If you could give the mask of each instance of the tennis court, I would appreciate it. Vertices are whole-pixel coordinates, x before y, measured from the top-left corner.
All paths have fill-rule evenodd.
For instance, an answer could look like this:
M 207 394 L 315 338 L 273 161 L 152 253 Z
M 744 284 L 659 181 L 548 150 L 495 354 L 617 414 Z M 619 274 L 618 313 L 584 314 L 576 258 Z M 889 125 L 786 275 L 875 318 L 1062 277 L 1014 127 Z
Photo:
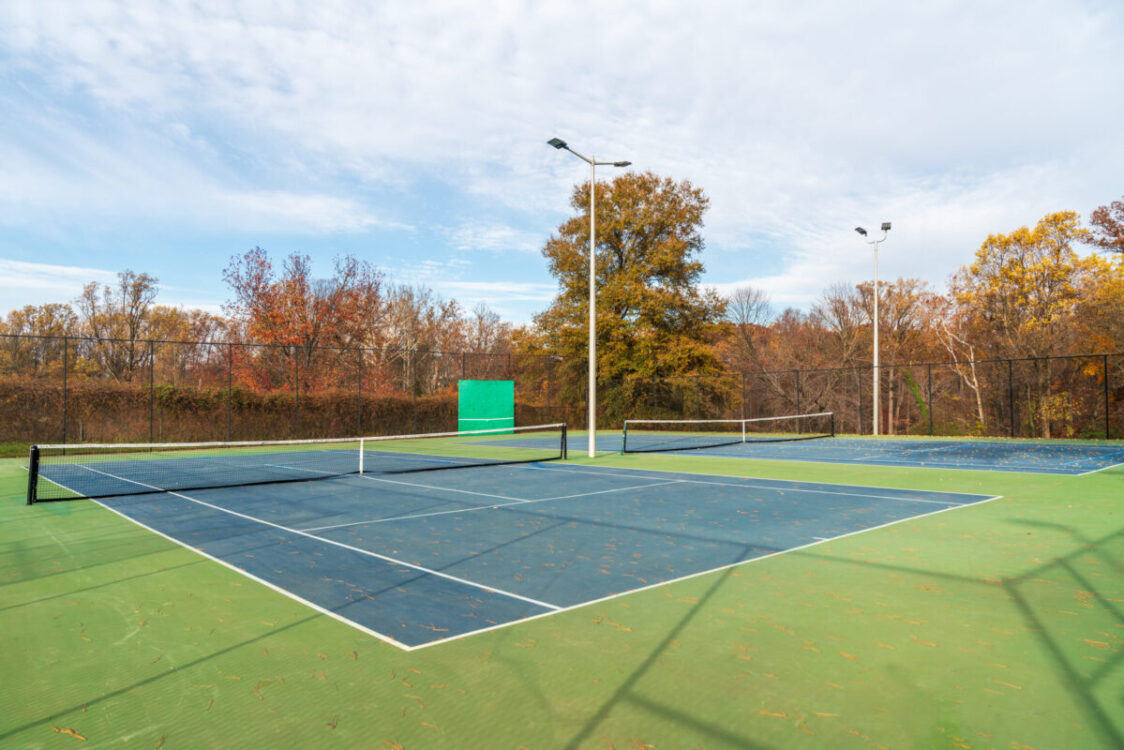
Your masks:
M 621 441 L 598 438 L 598 450 L 632 453 L 667 452 L 736 458 L 837 463 L 929 469 L 952 469 L 1036 473 L 1080 476 L 1124 464 L 1124 449 L 1118 444 L 996 439 L 835 437 L 834 414 L 821 413 L 773 418 L 736 420 L 627 420 Z M 575 436 L 570 449 L 578 450 L 581 439 Z
M 991 440 L 964 440 L 886 439 L 837 437 L 833 439 L 786 443 L 748 442 L 740 445 L 679 449 L 683 452 L 732 458 L 802 461 L 924 468 L 1040 473 L 1079 476 L 1124 464 L 1124 450 L 1117 446 L 1081 445 Z M 598 440 L 598 449 L 612 450 L 610 440 Z M 580 439 L 574 437 L 570 449 L 577 450 Z
M 7 672 L 32 677 L 11 682 L 0 743 L 50 747 L 136 736 L 143 746 L 277 744 L 407 747 L 585 747 L 703 743 L 708 747 L 786 747 L 807 738 L 828 747 L 911 746 L 932 734 L 941 746 L 1119 746 L 1119 596 L 1119 468 L 1081 477 L 998 471 L 919 471 L 907 464 L 865 465 L 859 461 L 746 461 L 756 450 L 789 456 L 835 448 L 851 438 L 809 439 L 821 430 L 804 421 L 767 439 L 741 424 L 721 437 L 738 443 L 697 448 L 701 430 L 632 430 L 635 449 L 694 439 L 696 448 L 621 454 L 621 434 L 602 433 L 598 459 L 584 459 L 585 435 L 569 435 L 561 425 L 438 436 L 180 445 L 39 446 L 37 461 L 0 466 L 9 502 L 0 509 L 0 609 L 7 625 Z M 979 745 L 957 727 L 965 725 L 999 739 Z M 36 505 L 16 504 L 32 476 Z M 939 706 L 941 718 L 916 713 L 919 705 Z
M 439 455 L 431 439 L 425 452 L 410 453 L 398 442 L 392 450 L 366 450 L 364 474 L 349 471 L 359 460 L 352 443 L 322 443 L 316 451 L 304 445 L 211 455 L 119 454 L 63 457 L 39 466 L 40 482 L 96 499 L 112 511 L 229 566 L 379 638 L 411 649 L 536 617 L 920 516 L 981 502 L 992 496 L 573 466 L 542 461 L 512 463 L 513 455 L 486 465 L 457 464 L 459 471 L 416 471 L 409 468 L 462 459 Z M 458 445 L 485 446 L 551 442 L 554 438 L 531 432 L 504 439 L 458 438 Z M 435 441 L 445 454 L 453 447 L 448 441 Z

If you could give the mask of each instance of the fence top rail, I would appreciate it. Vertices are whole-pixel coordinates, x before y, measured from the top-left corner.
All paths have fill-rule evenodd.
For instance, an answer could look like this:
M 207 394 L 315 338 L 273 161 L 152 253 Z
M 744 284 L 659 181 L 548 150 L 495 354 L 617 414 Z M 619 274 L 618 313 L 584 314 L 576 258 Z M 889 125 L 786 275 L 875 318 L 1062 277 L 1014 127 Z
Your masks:
M 1104 353 L 1095 353 L 1002 358 L 981 359 L 973 360 L 968 359 L 945 361 L 915 361 L 887 364 L 879 364 L 878 369 L 888 370 L 904 367 L 952 366 L 963 365 L 998 364 L 1010 362 L 1030 362 L 1046 360 L 1095 360 L 1111 357 L 1124 357 L 1124 352 L 1106 352 Z M 782 370 L 747 370 L 735 371 L 728 374 L 763 375 L 772 375 L 867 371 L 875 368 L 872 364 L 859 364 L 828 368 L 788 369 Z
M 513 362 L 525 358 L 538 358 L 560 363 L 584 363 L 586 358 L 572 358 L 543 353 L 456 351 L 402 347 L 351 347 L 296 344 L 280 344 L 240 341 L 143 339 L 43 334 L 20 334 L 2 333 L 0 337 L 4 339 L 117 344 L 231 348 L 235 347 L 292 351 L 310 354 L 321 351 L 348 353 L 394 355 L 429 355 L 441 357 L 482 357 L 505 358 Z M 994 364 L 1009 362 L 1029 362 L 1046 360 L 1099 359 L 1124 356 L 1124 351 L 1108 352 L 981 359 L 971 360 L 927 361 L 880 364 L 877 369 L 890 370 L 901 367 L 931 367 Z M 875 369 L 871 363 L 822 368 L 794 368 L 779 370 L 734 370 L 718 373 L 669 375 L 660 377 L 652 376 L 624 376 L 629 379 L 644 380 L 656 380 L 714 378 L 726 377 L 844 372 L 858 372 Z
M 136 339 L 77 335 L 23 334 L 0 333 L 0 338 L 34 340 L 58 341 L 68 343 L 109 343 L 143 345 L 205 346 L 221 348 L 232 347 L 278 349 L 308 352 L 325 351 L 367 353 L 406 353 L 458 357 L 489 357 L 517 359 L 522 358 L 540 358 L 563 362 L 566 358 L 559 355 L 540 353 L 498 352 L 459 350 L 454 351 L 422 348 L 394 347 L 342 346 L 271 343 L 244 341 L 151 339 Z M 572 361 L 586 361 L 576 359 Z

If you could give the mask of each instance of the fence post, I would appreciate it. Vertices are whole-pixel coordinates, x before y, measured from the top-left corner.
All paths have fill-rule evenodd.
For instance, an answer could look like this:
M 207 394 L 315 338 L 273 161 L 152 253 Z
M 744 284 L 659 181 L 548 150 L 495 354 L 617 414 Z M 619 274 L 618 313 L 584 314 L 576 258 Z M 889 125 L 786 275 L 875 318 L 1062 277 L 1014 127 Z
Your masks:
M 362 436 L 362 393 L 363 357 L 364 349 L 360 346 L 357 350 L 357 393 L 356 436 Z
M 67 438 L 67 430 L 68 386 L 67 378 L 68 362 L 69 337 L 64 335 L 63 338 L 63 371 L 62 394 L 62 437 L 61 442 L 65 445 Z
M 699 386 L 699 377 L 695 375 L 695 418 L 699 419 L 703 418 L 703 390 Z
M 858 432 L 861 437 L 863 434 L 863 400 L 862 396 L 863 392 L 861 367 L 856 367 L 856 373 L 858 388 Z
M 295 431 L 294 438 L 299 439 L 301 435 L 300 426 L 300 395 L 299 366 L 300 348 L 298 344 L 294 348 L 294 382 L 295 404 L 294 418 L 295 416 L 294 429 Z
M 795 376 L 796 406 L 796 414 L 802 414 L 802 398 L 801 377 L 802 373 L 800 369 L 795 369 Z
M 927 396 L 929 416 L 929 435 L 933 437 L 934 431 L 934 422 L 932 400 L 933 387 L 932 374 L 932 363 L 927 363 Z
M 149 340 L 149 386 L 150 396 L 149 413 L 150 420 L 149 439 L 149 443 L 154 443 L 155 419 L 155 404 L 154 381 L 154 370 L 155 352 L 154 341 Z
M 1013 384 L 1013 368 L 1012 359 L 1007 359 L 1008 369 L 1008 380 L 1009 402 L 1010 437 L 1015 438 L 1015 416 L 1014 407 Z
M 228 343 L 227 347 L 228 351 L 227 396 L 227 441 L 232 441 L 232 381 L 233 359 L 233 343 Z
M 746 401 L 748 392 L 747 389 L 747 380 L 745 371 L 744 370 L 740 373 L 741 377 L 741 417 L 744 421 L 746 418 Z
M 1110 426 L 1109 371 L 1108 354 L 1102 355 L 1103 372 L 1104 376 L 1103 391 L 1105 415 L 1105 440 L 1109 439 L 1110 435 Z
M 553 360 L 548 358 L 547 362 L 546 383 L 546 395 L 547 417 L 547 422 L 553 422 L 553 417 L 551 401 L 552 371 L 553 373 Z

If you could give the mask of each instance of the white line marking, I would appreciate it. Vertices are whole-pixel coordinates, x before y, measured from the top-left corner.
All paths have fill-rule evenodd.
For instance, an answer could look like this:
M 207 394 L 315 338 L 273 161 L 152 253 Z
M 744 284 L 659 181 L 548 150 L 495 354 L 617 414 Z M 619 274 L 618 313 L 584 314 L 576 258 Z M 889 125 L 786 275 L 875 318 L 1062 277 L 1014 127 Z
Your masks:
M 458 640 L 482 633 L 516 625 L 545 617 L 599 604 L 629 595 L 664 586 L 668 586 L 697 577 L 745 565 L 746 566 L 774 557 L 805 549 L 848 537 L 966 507 L 965 505 L 957 505 L 940 509 L 843 534 L 825 541 L 816 541 L 811 543 L 773 552 L 762 556 L 725 565 L 610 595 L 601 598 L 564 607 L 555 612 L 547 612 L 457 635 L 409 647 L 407 649 L 413 651 Z M 992 496 L 971 505 L 977 505 L 999 499 L 1004 496 Z
M 547 471 L 563 471 L 588 474 L 602 474 L 627 478 L 657 478 L 651 475 L 662 474 L 676 474 L 682 476 L 694 476 L 713 477 L 721 479 L 739 479 L 774 482 L 786 486 L 813 483 L 807 481 L 780 479 L 774 479 L 766 477 L 745 477 L 684 471 L 644 469 L 617 470 L 593 464 L 581 464 L 570 467 L 562 466 L 535 466 L 532 470 Z M 977 493 L 960 492 L 956 491 L 901 488 L 869 488 L 873 489 L 893 489 L 905 492 L 934 493 L 978 498 L 983 496 Z M 867 488 L 861 485 L 850 485 L 834 483 L 821 483 L 827 486 Z M 623 471 L 641 472 L 632 474 L 620 473 Z M 692 480 L 685 479 L 681 481 L 687 482 Z M 586 468 L 590 471 L 580 471 Z
M 992 496 L 972 503 L 958 504 L 847 533 L 824 541 L 817 541 L 804 545 L 777 551 L 751 559 L 736 562 L 676 578 L 613 594 L 597 599 L 562 607 L 555 607 L 550 611 L 440 639 L 413 646 L 406 645 L 368 629 L 361 625 L 304 600 L 296 595 L 262 580 L 243 570 L 215 558 L 202 551 L 188 546 L 182 542 L 152 529 L 156 533 L 261 583 L 280 593 L 305 604 L 359 630 L 370 634 L 405 651 L 413 651 L 454 641 L 487 632 L 516 625 L 565 612 L 599 604 L 619 598 L 663 586 L 669 586 L 685 580 L 757 562 L 781 555 L 805 549 L 836 540 L 957 509 L 1000 499 L 1004 496 Z M 594 469 L 591 473 L 559 467 L 539 467 L 534 470 L 573 471 L 577 473 L 601 474 L 645 479 L 645 475 L 623 474 L 610 470 L 603 470 L 593 466 L 580 467 Z M 138 521 L 118 513 L 127 519 L 145 528 L 149 528 Z M 112 511 L 116 511 L 95 500 L 100 505 Z M 971 493 L 947 493 L 967 495 Z
M 1124 462 L 1115 464 L 1095 469 L 1077 474 L 1068 476 L 1085 476 L 1121 466 L 1124 466 Z
M 803 488 L 794 486 L 788 487 L 780 487 L 742 483 L 718 482 L 693 479 L 683 479 L 678 481 L 686 483 L 739 488 L 772 490 L 782 492 L 797 492 L 858 497 L 874 499 L 947 505 L 957 505 L 961 504 L 954 501 L 941 501 L 916 498 L 885 496 L 865 493 L 855 493 L 832 490 L 820 490 Z M 932 494 L 971 494 L 969 493 L 945 493 L 941 491 L 919 490 L 903 490 L 903 492 L 926 492 Z M 571 469 L 559 467 L 538 467 L 543 470 L 571 471 Z M 641 475 L 635 475 L 615 474 L 619 476 L 626 476 L 632 478 L 645 478 Z M 716 476 L 714 475 L 696 475 L 700 476 Z M 681 472 L 664 472 L 668 473 L 683 473 Z M 846 486 L 844 485 L 828 485 L 832 486 Z M 594 473 L 592 472 L 577 472 L 581 473 Z M 783 482 L 788 480 L 775 480 Z
M 471 495 L 518 502 L 529 502 L 526 499 L 509 496 L 452 488 L 392 480 L 381 477 L 377 477 L 366 474 L 354 476 L 372 481 L 381 482 L 398 485 L 465 494 Z
M 388 636 L 382 634 L 331 610 L 327 609 L 292 592 L 212 555 L 199 548 L 193 547 L 183 541 L 162 532 L 118 510 L 107 505 L 95 498 L 89 498 L 96 504 L 130 522 L 172 542 L 189 551 L 204 557 L 265 586 L 270 589 L 307 606 L 342 623 L 350 626 L 379 640 L 403 650 L 409 651 L 413 648 Z M 49 480 L 77 496 L 81 494 L 55 480 Z
M 572 499 L 631 490 L 678 483 L 679 479 L 651 484 L 620 488 L 570 495 L 488 505 L 474 506 L 456 509 L 373 519 L 325 526 L 305 528 L 304 531 L 320 531 L 360 525 L 376 524 L 454 514 L 461 514 L 478 511 L 487 510 L 566 499 Z
M 407 567 L 472 587 L 523 601 L 546 608 L 558 610 L 558 606 L 500 589 L 475 582 L 391 557 L 322 537 L 297 529 L 289 527 L 216 505 L 179 493 L 165 490 L 134 480 L 128 479 L 87 467 L 82 467 L 98 473 L 181 498 L 206 507 L 238 517 L 329 544 L 361 554 L 383 560 L 390 563 Z
M 899 448 L 899 450 L 908 454 L 934 452 L 953 449 L 960 446 L 956 442 L 951 444 L 928 448 Z

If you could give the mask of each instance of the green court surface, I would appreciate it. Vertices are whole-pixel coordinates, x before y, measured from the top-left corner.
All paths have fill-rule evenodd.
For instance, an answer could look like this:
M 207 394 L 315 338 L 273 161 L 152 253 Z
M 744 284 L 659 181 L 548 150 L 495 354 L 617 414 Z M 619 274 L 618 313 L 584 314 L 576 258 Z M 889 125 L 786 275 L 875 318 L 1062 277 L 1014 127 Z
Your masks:
M 587 748 L 1119 748 L 1124 738 L 1124 466 L 1081 477 L 693 457 L 671 454 L 575 458 L 569 463 L 993 495 L 1001 499 L 914 519 L 416 651 L 403 651 L 328 617 L 86 500 L 24 506 L 25 475 L 17 458 L 0 462 L 0 748 L 144 747 Z

